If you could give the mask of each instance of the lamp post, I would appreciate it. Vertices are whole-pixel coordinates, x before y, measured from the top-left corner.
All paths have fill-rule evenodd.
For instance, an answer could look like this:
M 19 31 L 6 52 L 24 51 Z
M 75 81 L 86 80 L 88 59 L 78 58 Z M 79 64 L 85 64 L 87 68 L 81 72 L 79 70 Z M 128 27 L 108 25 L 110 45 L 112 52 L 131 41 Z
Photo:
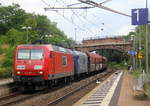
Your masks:
M 33 28 L 29 26 L 25 26 L 21 28 L 26 30 L 26 43 L 28 43 L 29 35 L 28 34 L 28 30 Z
M 138 38 L 139 42 L 138 53 L 140 53 L 142 49 L 141 39 L 142 35 L 142 30 L 140 26 L 138 29 L 139 32 L 138 35 L 139 40 Z M 139 61 L 139 69 L 142 73 L 142 63 L 140 58 Z
M 146 72 L 148 72 L 148 25 L 146 25 L 146 30 L 145 43 L 146 55 L 145 53 L 146 57 Z M 148 0 L 146 0 L 146 8 L 148 8 Z
M 133 50 L 135 53 L 135 37 L 134 39 L 135 35 L 131 35 L 131 39 L 133 42 L 133 46 L 132 44 Z M 135 56 L 134 55 L 136 54 L 132 54 L 133 58 L 133 70 L 135 70 Z

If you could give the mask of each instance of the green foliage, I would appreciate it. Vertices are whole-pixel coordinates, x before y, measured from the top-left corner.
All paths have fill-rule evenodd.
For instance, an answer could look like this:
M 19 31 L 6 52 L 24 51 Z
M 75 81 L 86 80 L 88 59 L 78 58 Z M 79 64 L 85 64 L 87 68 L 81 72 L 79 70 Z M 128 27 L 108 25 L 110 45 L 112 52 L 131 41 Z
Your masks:
M 56 30 L 52 30 L 57 28 L 56 27 L 55 25 L 55 28 L 52 29 L 51 27 L 53 25 L 49 19 L 45 16 L 37 15 L 35 18 L 35 19 L 37 23 L 36 31 L 41 35 L 47 35 L 52 34 L 52 35 L 57 33 L 51 33 L 55 31 Z
M 5 58 L 2 63 L 2 67 L 11 67 L 12 69 L 13 65 L 13 61 L 14 51 L 15 50 L 13 46 L 12 48 L 8 48 L 5 53 Z
M 97 50 L 96 52 L 101 55 L 106 56 L 108 59 L 108 61 L 113 62 L 117 62 L 118 64 L 122 62 L 122 61 L 126 59 L 125 55 L 122 54 L 124 53 L 119 52 L 119 51 L 103 49 L 104 50 Z
M 57 39 L 55 40 L 52 38 L 53 39 L 48 41 L 52 41 L 48 43 L 54 43 L 59 44 L 57 43 L 62 43 L 63 38 L 64 39 L 66 40 L 67 38 L 63 31 L 57 28 L 57 23 L 53 22 L 50 21 L 47 17 L 48 16 L 41 15 L 37 15 L 29 13 L 26 13 L 23 9 L 22 10 L 18 4 L 14 4 L 11 6 L 1 6 L 0 9 L 0 16 L 1 14 L 0 21 L 0 36 L 3 36 L 2 39 L 4 39 L 6 38 L 7 43 L 13 46 L 15 45 L 27 43 L 31 43 L 35 41 L 40 39 L 42 35 L 52 35 L 52 36 Z M 33 29 L 25 30 L 27 29 L 22 29 L 22 27 L 29 27 L 29 26 Z M 27 34 L 29 38 L 28 41 L 29 42 L 26 42 Z M 1 41 L 0 40 L 0 44 L 5 42 Z
M 24 10 L 20 9 L 20 6 L 18 4 L 14 4 L 11 6 L 5 6 L 7 7 L 3 6 L 0 6 L 0 17 L 1 15 L 0 20 L 1 20 L 0 23 L 0 35 L 2 34 L 6 34 L 9 29 L 13 27 L 13 28 L 18 29 L 20 29 L 20 25 L 23 23 L 26 18 L 25 15 L 26 15 Z
M 140 70 L 134 70 L 136 71 L 132 71 L 131 74 L 136 78 L 138 78 L 140 76 L 141 72 Z
M 13 58 L 14 50 L 15 50 L 13 46 L 12 48 L 8 48 L 5 53 L 5 58 L 2 62 L 2 64 L 0 68 L 0 77 L 11 77 L 12 76 L 13 68 Z
M 36 17 L 33 13 L 33 15 L 28 13 L 27 15 L 26 13 L 26 18 L 22 26 L 22 27 L 25 26 L 29 26 L 34 29 L 35 28 L 37 27 L 37 22 L 35 18 Z
M 6 43 L 11 44 L 9 45 L 13 46 L 26 42 L 24 41 L 25 37 L 24 39 L 24 33 L 21 32 L 13 28 L 9 30 L 6 35 L 8 36 L 7 39 Z
M 146 26 L 142 25 L 144 26 L 138 26 L 136 27 L 134 32 L 130 32 L 127 37 L 130 41 L 131 37 L 131 35 L 134 35 L 135 49 L 138 53 L 139 49 L 139 39 L 141 39 L 141 42 L 142 46 L 141 44 L 143 56 L 142 62 L 142 66 L 144 69 L 145 65 L 145 58 L 146 60 L 145 55 L 145 40 L 146 30 Z M 149 56 L 148 61 L 150 65 L 150 43 L 148 39 L 148 46 L 149 47 L 148 51 L 149 49 L 148 54 Z M 148 25 L 148 35 L 150 35 L 150 25 Z
M 7 37 L 3 35 L 1 35 L 0 38 L 0 45 L 2 45 L 6 43 L 7 39 Z
M 115 62 L 109 62 L 109 63 L 108 67 L 112 68 L 121 69 L 127 69 L 127 64 L 126 66 L 124 62 L 119 63 Z
M 4 50 L 1 46 L 0 49 L 0 55 L 4 53 Z
M 8 67 L 6 68 L 0 68 L 0 78 L 3 78 L 12 77 L 12 74 L 13 68 Z

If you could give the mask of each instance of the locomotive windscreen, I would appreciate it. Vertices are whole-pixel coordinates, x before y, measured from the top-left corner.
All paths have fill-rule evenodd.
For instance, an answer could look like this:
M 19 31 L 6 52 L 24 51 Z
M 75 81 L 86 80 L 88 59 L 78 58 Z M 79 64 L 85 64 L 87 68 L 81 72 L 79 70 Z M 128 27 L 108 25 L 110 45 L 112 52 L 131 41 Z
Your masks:
M 38 60 L 43 59 L 44 51 L 43 49 L 19 49 L 18 52 L 17 59 L 22 60 L 29 59 L 34 60 Z

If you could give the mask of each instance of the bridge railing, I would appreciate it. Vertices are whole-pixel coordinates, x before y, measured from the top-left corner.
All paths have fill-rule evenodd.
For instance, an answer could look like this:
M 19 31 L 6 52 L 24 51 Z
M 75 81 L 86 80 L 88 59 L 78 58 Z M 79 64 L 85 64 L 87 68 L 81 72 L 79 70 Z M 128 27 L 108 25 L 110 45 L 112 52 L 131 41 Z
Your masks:
M 116 35 L 111 37 L 105 36 L 99 36 L 91 37 L 83 38 L 83 42 L 85 40 L 93 40 L 102 39 L 106 39 L 111 38 L 112 39 L 119 38 L 123 38 L 127 35 Z

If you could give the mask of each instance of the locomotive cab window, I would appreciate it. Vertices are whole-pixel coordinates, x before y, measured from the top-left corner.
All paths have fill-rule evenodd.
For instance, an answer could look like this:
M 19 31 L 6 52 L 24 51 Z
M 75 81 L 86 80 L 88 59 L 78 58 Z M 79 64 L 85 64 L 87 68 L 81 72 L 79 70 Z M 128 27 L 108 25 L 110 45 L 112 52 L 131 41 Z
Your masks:
M 31 59 L 35 59 L 38 60 L 43 59 L 43 54 L 44 56 L 43 51 L 43 49 L 31 49 Z
M 20 49 L 18 50 L 17 59 L 22 60 L 29 59 L 34 60 L 38 60 L 43 59 L 44 54 L 44 50 L 42 49 Z
M 30 49 L 19 49 L 18 52 L 17 59 L 29 59 L 30 57 Z
M 65 65 L 63 66 L 67 65 L 67 58 L 68 57 L 64 56 L 62 58 L 62 65 Z

